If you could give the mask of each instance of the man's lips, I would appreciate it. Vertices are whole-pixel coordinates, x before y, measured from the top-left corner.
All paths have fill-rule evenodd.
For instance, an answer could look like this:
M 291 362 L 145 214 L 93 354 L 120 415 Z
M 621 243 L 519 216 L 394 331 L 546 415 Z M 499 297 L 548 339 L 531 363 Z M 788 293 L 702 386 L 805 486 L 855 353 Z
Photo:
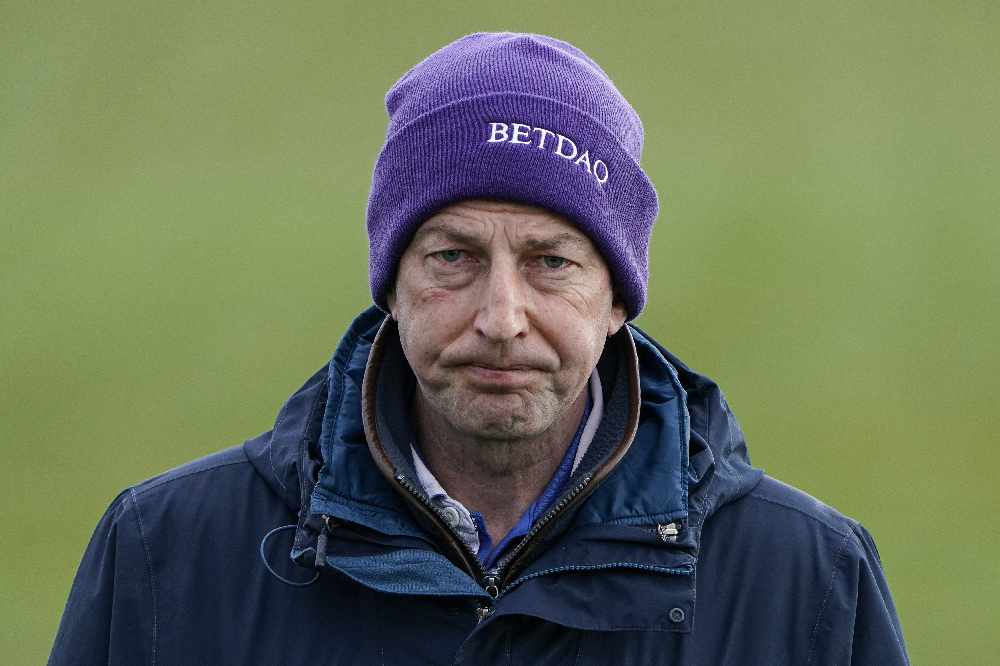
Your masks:
M 484 369 L 484 370 L 507 371 L 526 371 L 536 369 L 532 366 L 526 365 L 495 365 L 480 363 L 467 363 L 466 365 Z
M 460 365 L 459 369 L 475 384 L 487 387 L 510 390 L 524 387 L 530 385 L 537 368 L 523 365 L 499 366 L 493 366 L 474 363 Z

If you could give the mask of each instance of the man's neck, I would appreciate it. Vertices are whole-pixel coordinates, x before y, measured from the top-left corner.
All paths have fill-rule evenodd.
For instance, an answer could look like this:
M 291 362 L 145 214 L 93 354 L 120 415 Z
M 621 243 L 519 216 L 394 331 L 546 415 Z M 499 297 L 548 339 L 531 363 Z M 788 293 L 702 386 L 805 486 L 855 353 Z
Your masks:
M 536 437 L 508 440 L 478 438 L 454 430 L 430 408 L 417 389 L 414 405 L 415 426 L 423 461 L 450 497 L 482 515 L 492 541 L 496 544 L 512 529 L 529 506 L 536 500 L 553 476 L 573 439 L 585 410 L 588 389 L 586 386 L 578 398 L 553 426 Z

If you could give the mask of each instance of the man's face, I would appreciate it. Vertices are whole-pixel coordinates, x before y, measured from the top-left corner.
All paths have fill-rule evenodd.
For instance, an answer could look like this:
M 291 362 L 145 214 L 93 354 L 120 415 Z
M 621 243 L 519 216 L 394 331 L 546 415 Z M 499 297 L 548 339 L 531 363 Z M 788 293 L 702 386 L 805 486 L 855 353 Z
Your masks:
M 398 325 L 402 347 L 427 405 L 455 430 L 474 437 L 505 440 L 536 436 L 548 430 L 579 396 L 603 350 L 605 340 L 622 326 L 626 317 L 624 305 L 614 300 L 610 275 L 605 262 L 588 237 L 561 216 L 538 207 L 485 200 L 462 200 L 439 211 L 421 225 L 400 261 L 395 288 L 387 300 Z

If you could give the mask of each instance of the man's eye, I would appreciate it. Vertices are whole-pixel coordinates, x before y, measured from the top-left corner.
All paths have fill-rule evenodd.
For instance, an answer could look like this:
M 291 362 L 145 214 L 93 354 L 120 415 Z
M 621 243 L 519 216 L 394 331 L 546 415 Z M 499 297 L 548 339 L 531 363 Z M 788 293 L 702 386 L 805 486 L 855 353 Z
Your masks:
M 454 249 L 448 249 L 437 253 L 440 258 L 444 261 L 448 263 L 453 263 L 459 260 L 462 255 L 462 251 Z
M 559 256 L 547 255 L 542 257 L 543 264 L 546 268 L 555 269 L 564 267 L 569 261 Z

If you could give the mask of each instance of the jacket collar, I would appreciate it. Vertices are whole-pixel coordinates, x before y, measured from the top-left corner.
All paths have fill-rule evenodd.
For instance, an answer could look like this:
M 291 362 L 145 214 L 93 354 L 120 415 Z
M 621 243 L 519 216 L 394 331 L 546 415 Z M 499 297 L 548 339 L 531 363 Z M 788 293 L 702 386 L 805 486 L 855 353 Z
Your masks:
M 748 491 L 761 476 L 748 462 L 742 435 L 716 384 L 688 368 L 640 330 L 629 324 L 613 339 L 599 365 L 606 391 L 603 446 L 595 446 L 577 472 L 594 476 L 576 510 L 564 513 L 508 582 L 497 615 L 509 612 L 539 615 L 568 626 L 597 629 L 612 626 L 684 631 L 693 617 L 694 578 L 701 524 L 707 514 Z M 292 557 L 301 564 L 313 565 L 322 515 L 340 522 L 331 538 L 325 564 L 369 587 L 393 593 L 487 597 L 481 582 L 469 573 L 474 567 L 443 546 L 435 517 L 417 511 L 397 478 L 411 473 L 392 436 L 393 409 L 401 402 L 391 390 L 405 390 L 408 367 L 396 356 L 394 328 L 377 308 L 369 308 L 352 323 L 327 366 L 313 375 L 283 406 L 273 430 L 246 443 L 247 453 L 256 468 L 300 515 Z M 540 598 L 538 582 L 591 570 L 603 571 L 587 580 L 589 586 L 611 586 L 606 595 L 595 590 L 595 607 L 579 603 L 568 589 L 566 604 L 559 603 L 550 590 Z M 632 602 L 614 610 L 615 587 L 626 581 L 643 586 L 645 598 L 658 608 L 687 607 L 685 623 L 669 623 L 662 614 L 644 614 L 646 624 L 638 623 Z M 662 530 L 670 523 L 681 528 L 676 536 Z

